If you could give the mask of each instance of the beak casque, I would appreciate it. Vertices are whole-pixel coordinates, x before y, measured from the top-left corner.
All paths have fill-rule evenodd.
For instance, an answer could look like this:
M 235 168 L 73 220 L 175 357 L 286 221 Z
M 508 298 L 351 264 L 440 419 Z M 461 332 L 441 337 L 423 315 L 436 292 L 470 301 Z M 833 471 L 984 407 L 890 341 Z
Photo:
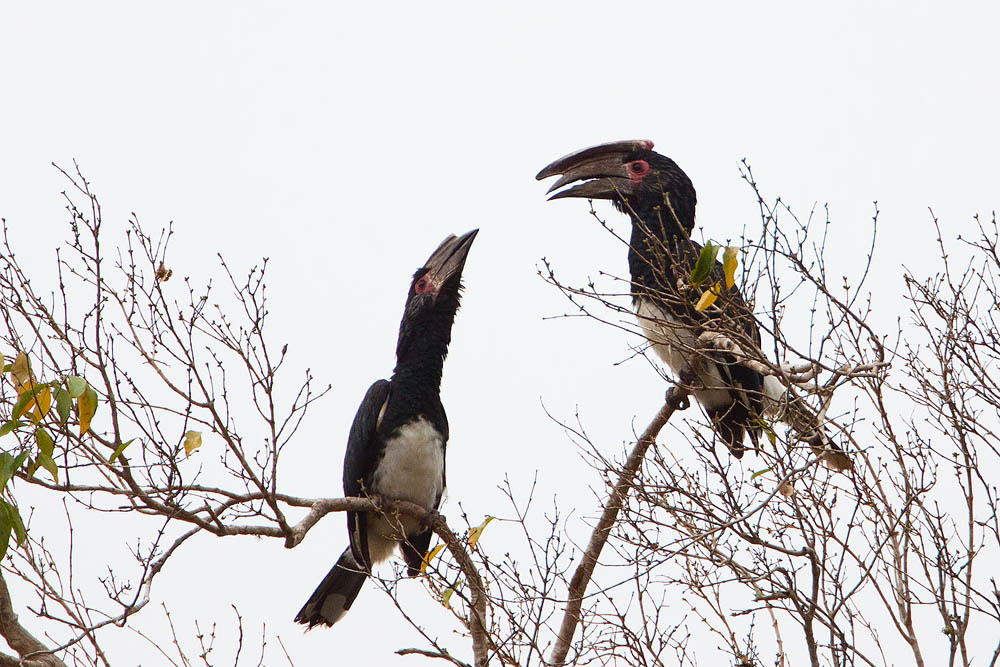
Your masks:
M 582 180 L 587 182 L 554 194 L 549 199 L 551 200 L 570 197 L 585 198 L 611 198 L 630 182 L 623 174 L 623 156 L 638 150 L 652 150 L 653 142 L 646 140 L 629 140 L 602 144 L 590 147 L 571 153 L 556 160 L 541 170 L 536 176 L 537 181 L 557 175 L 561 176 L 549 189 L 546 194 L 551 193 L 568 184 Z
M 446 237 L 434 252 L 430 255 L 423 268 L 427 269 L 427 276 L 434 284 L 437 292 L 442 285 L 455 275 L 461 275 L 470 249 L 479 229 L 474 229 L 460 236 L 450 235 Z

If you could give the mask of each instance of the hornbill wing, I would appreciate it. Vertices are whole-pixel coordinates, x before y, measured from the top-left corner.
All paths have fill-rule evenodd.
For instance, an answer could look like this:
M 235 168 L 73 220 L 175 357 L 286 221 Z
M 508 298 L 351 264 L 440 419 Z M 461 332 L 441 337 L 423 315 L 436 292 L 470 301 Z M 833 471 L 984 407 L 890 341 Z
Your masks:
M 377 381 L 370 386 L 356 414 L 350 430 L 344 462 L 343 482 L 345 496 L 360 496 L 366 491 L 365 485 L 369 483 L 371 474 L 375 466 L 377 452 L 376 441 L 378 429 L 384 409 L 389 397 L 391 385 L 389 381 L 383 379 Z M 371 568 L 367 543 L 367 523 L 365 513 L 347 512 L 347 519 L 351 550 L 356 562 L 367 570 Z
M 734 398 L 746 407 L 749 419 L 741 419 L 756 446 L 760 427 L 755 425 L 752 420 L 759 418 L 763 411 L 764 387 L 764 379 L 762 374 L 738 362 L 734 355 L 720 350 L 710 353 L 726 385 L 735 390 Z M 756 349 L 760 349 L 761 339 L 759 324 L 745 300 L 741 290 L 735 289 L 725 290 L 724 300 L 716 301 L 716 305 L 721 309 L 721 313 L 701 313 L 706 319 L 714 316 L 724 318 L 723 332 L 727 329 L 744 334 L 753 344 Z M 716 261 L 706 284 L 711 285 L 718 283 L 725 284 L 725 275 L 722 263 Z M 703 246 L 691 240 L 697 257 L 700 253 Z

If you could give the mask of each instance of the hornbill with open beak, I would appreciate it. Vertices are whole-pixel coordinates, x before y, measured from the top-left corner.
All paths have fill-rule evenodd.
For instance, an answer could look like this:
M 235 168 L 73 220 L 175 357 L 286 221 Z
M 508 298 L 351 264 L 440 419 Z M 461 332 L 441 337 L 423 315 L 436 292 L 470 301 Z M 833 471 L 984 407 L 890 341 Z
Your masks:
M 443 367 L 460 298 L 462 272 L 477 229 L 458 237 L 448 236 L 412 278 L 400 327 L 396 352 L 397 361 L 391 380 L 378 380 L 368 389 L 351 426 L 344 463 L 343 484 L 345 496 L 371 496 L 408 501 L 430 510 L 437 510 L 445 487 L 445 450 L 449 433 L 447 417 L 439 395 Z M 417 576 L 433 532 L 416 520 L 403 515 L 390 521 L 376 512 L 347 512 L 349 546 L 294 619 L 301 624 L 333 626 L 351 606 L 374 563 L 388 559 L 400 544 L 409 577 Z
M 643 333 L 658 355 L 691 391 L 709 417 L 718 436 L 738 459 L 743 453 L 746 434 L 756 449 L 763 424 L 760 419 L 767 400 L 780 401 L 784 391 L 779 381 L 740 364 L 734 354 L 721 350 L 700 350 L 696 339 L 705 330 L 717 330 L 732 339 L 742 337 L 759 350 L 761 338 L 758 324 L 737 289 L 725 292 L 712 308 L 703 313 L 695 309 L 695 300 L 682 289 L 703 247 L 689 237 L 695 226 L 696 193 L 691 180 L 673 160 L 653 151 L 652 141 L 637 140 L 608 143 L 583 149 L 556 160 L 536 174 L 538 180 L 560 175 L 550 189 L 551 199 L 572 198 L 607 199 L 633 222 L 628 253 L 633 304 Z M 818 425 L 810 425 L 809 444 L 820 453 L 836 448 Z M 715 263 L 709 285 L 723 279 L 722 265 Z M 835 468 L 850 464 L 841 452 L 835 460 L 825 459 Z

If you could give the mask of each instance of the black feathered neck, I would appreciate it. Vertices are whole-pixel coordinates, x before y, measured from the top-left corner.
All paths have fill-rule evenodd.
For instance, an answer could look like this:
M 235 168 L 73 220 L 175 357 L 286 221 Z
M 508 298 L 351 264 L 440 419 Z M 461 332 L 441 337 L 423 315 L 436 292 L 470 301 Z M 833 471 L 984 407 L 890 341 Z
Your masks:
M 678 167 L 676 172 L 665 174 L 653 173 L 654 182 L 630 194 L 623 200 L 614 200 L 617 209 L 629 215 L 632 222 L 629 257 L 633 296 L 650 291 L 670 293 L 676 289 L 675 264 L 691 261 L 694 249 L 689 238 L 695 222 L 696 195 L 692 183 Z
M 459 296 L 456 288 L 453 292 L 439 294 L 435 303 L 427 305 L 415 312 L 411 309 L 412 296 L 409 302 L 401 324 L 399 341 L 397 347 L 397 363 L 392 376 L 393 387 L 411 387 L 418 392 L 438 395 L 443 371 L 443 363 L 448 351 L 453 323 L 459 307 Z

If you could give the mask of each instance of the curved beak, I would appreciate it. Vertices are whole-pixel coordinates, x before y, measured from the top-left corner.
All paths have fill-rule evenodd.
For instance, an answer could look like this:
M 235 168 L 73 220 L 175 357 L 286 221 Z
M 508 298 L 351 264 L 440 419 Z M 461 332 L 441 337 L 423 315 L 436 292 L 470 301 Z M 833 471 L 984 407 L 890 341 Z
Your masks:
M 430 256 L 423 267 L 428 270 L 427 276 L 433 283 L 435 287 L 435 294 L 448 281 L 456 277 L 460 278 L 470 249 L 479 229 L 474 229 L 460 236 L 449 235 Z
M 653 142 L 646 140 L 630 140 L 602 144 L 586 148 L 569 154 L 560 158 L 543 168 L 536 176 L 537 181 L 557 175 L 561 176 L 549 189 L 546 194 L 551 193 L 566 185 L 579 181 L 585 182 L 552 195 L 549 200 L 572 197 L 596 199 L 611 199 L 626 189 L 631 182 L 624 172 L 624 159 L 626 155 L 637 150 L 652 150 Z

